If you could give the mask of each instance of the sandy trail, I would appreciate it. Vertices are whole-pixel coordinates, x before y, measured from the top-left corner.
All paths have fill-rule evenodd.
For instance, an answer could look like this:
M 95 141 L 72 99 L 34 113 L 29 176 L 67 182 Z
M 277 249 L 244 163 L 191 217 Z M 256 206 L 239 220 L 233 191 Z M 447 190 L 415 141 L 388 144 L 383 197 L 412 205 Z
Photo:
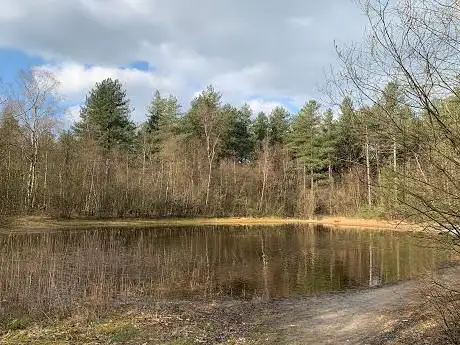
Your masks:
M 406 305 L 414 299 L 412 290 L 416 291 L 414 284 L 407 284 L 350 293 L 338 294 L 300 299 L 293 299 L 277 302 L 276 308 L 279 312 L 279 322 L 276 328 L 279 333 L 283 342 L 291 344 L 371 344 L 370 340 L 375 338 L 385 332 L 385 325 L 396 316 L 394 312 L 402 305 Z
M 421 318 L 415 318 L 414 314 L 421 310 L 426 299 L 426 293 L 421 288 L 428 286 L 416 280 L 379 288 L 299 298 L 291 298 L 273 302 L 273 312 L 268 318 L 267 324 L 271 334 L 281 344 L 379 344 L 406 344 L 400 337 L 407 331 L 417 333 L 420 327 L 426 327 L 425 320 Z M 458 281 L 460 274 L 459 266 L 444 271 L 441 275 L 435 277 L 437 281 Z M 416 344 L 431 344 L 430 339 L 420 340 Z

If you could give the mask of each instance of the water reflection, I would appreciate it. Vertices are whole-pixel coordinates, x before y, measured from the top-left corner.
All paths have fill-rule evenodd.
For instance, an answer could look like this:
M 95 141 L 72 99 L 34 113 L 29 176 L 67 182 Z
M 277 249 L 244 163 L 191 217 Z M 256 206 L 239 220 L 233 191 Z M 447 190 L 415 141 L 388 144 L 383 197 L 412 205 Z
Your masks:
M 147 295 L 161 298 L 226 295 L 238 297 L 255 297 L 274 298 L 340 290 L 356 287 L 376 286 L 389 282 L 410 278 L 446 258 L 446 255 L 434 249 L 418 245 L 418 241 L 406 233 L 382 232 L 358 230 L 336 230 L 319 226 L 289 226 L 271 227 L 184 227 L 128 230 L 123 229 L 80 231 L 66 231 L 42 234 L 0 235 L 0 298 L 4 303 L 58 305 L 65 309 L 74 304 L 102 302 L 115 297 Z

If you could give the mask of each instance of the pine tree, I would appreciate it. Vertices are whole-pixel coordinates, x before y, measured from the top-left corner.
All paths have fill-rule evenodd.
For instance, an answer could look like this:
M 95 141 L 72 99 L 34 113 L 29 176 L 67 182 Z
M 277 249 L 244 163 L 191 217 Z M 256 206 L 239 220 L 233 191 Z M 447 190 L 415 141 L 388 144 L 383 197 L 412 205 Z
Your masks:
M 227 126 L 228 130 L 223 138 L 223 156 L 231 157 L 238 162 L 245 162 L 251 157 L 254 147 L 253 137 L 251 131 L 251 120 L 252 112 L 249 106 L 245 105 L 238 109 L 230 105 L 227 105 L 223 107 L 222 111 L 227 120 Z
M 293 120 L 291 132 L 289 138 L 289 146 L 293 153 L 298 167 L 302 170 L 303 192 L 303 213 L 311 216 L 316 210 L 315 184 L 317 172 L 321 170 L 324 164 L 323 158 L 321 155 L 321 118 L 319 112 L 320 105 L 315 100 L 309 100 L 300 110 Z M 307 187 L 307 174 L 309 177 L 309 184 L 310 190 L 308 198 L 306 193 Z
M 153 98 L 148 108 L 147 113 L 147 130 L 150 132 L 154 132 L 158 131 L 160 118 L 165 110 L 164 101 L 161 97 L 159 90 L 156 90 Z
M 257 116 L 253 124 L 252 132 L 253 132 L 254 139 L 253 139 L 256 144 L 260 149 L 261 145 L 261 144 L 268 135 L 269 130 L 269 126 L 268 119 L 265 113 L 264 112 L 260 112 Z
M 320 105 L 316 101 L 312 100 L 303 106 L 293 121 L 292 126 L 292 132 L 290 136 L 290 146 L 294 153 L 295 157 L 301 165 L 307 168 L 311 175 L 312 180 L 314 172 L 324 166 L 324 160 L 321 154 L 321 130 L 320 125 L 321 118 L 319 112 Z
M 340 114 L 337 123 L 337 140 L 335 146 L 335 155 L 337 159 L 337 167 L 341 170 L 351 167 L 354 164 L 359 162 L 362 157 L 362 141 L 359 132 L 360 131 L 353 103 L 349 97 L 345 97 L 340 106 Z
M 332 177 L 332 168 L 335 163 L 336 159 L 335 154 L 335 149 L 338 137 L 337 136 L 337 128 L 336 123 L 334 120 L 333 113 L 331 109 L 327 109 L 323 115 L 321 123 L 321 127 L 320 142 L 321 144 L 320 149 L 321 153 L 320 154 L 322 159 L 328 167 L 328 176 L 330 180 Z
M 158 90 L 156 90 L 154 97 L 148 108 L 147 115 L 147 127 L 150 132 L 155 132 L 172 131 L 180 114 L 180 105 L 178 102 L 177 98 L 171 95 L 167 98 L 163 98 Z
M 329 210 L 329 214 L 334 214 L 333 206 L 334 190 L 335 186 L 333 173 L 335 163 L 336 165 L 336 160 L 335 152 L 337 140 L 337 128 L 336 123 L 334 119 L 333 113 L 331 109 L 327 109 L 322 118 L 321 125 L 321 136 L 320 140 L 321 144 L 320 150 L 321 152 L 320 154 L 324 162 L 327 167 L 327 175 L 329 187 L 329 201 L 328 206 Z
M 276 107 L 271 113 L 269 119 L 269 141 L 272 146 L 285 144 L 289 129 L 289 113 L 285 108 L 281 107 Z
M 158 150 L 158 145 L 163 141 L 171 136 L 177 129 L 177 124 L 180 113 L 180 106 L 176 98 L 171 95 L 167 98 L 163 98 L 157 89 L 147 111 L 147 120 L 144 128 L 148 134 L 149 141 L 154 151 Z
M 74 129 L 78 136 L 84 136 L 88 135 L 98 141 L 103 148 L 110 149 L 117 147 L 127 149 L 132 149 L 135 137 L 135 128 L 134 124 L 130 119 L 130 114 L 132 110 L 130 107 L 130 101 L 127 97 L 126 92 L 119 81 L 109 78 L 97 83 L 86 98 L 85 102 L 80 111 L 81 121 L 75 124 Z
M 219 133 L 219 142 L 221 141 L 223 132 L 222 129 L 226 119 L 222 116 L 221 107 L 221 100 L 222 96 L 221 93 L 214 89 L 213 85 L 209 85 L 206 89 L 202 91 L 199 95 L 192 100 L 189 111 L 182 124 L 181 132 L 188 132 L 188 134 L 193 135 L 201 139 L 206 140 L 206 136 L 216 133 Z

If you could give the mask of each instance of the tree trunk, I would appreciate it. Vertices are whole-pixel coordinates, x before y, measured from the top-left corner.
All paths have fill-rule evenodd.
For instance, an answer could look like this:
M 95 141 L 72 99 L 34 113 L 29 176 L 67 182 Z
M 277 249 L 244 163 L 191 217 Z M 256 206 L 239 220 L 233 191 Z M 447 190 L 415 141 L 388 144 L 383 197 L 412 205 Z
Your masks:
M 264 144 L 263 153 L 263 164 L 262 171 L 263 177 L 261 194 L 259 204 L 259 211 L 262 211 L 263 204 L 265 193 L 267 181 L 268 173 L 268 163 L 269 159 L 268 154 L 269 156 L 268 148 L 268 144 L 266 143 Z
M 8 155 L 7 172 L 6 189 L 6 206 L 7 208 L 10 204 L 9 199 L 9 192 L 10 178 L 11 160 L 11 152 L 12 151 L 8 150 Z
M 94 192 L 94 178 L 96 166 L 96 160 L 94 160 L 92 169 L 91 170 L 91 180 L 90 187 L 86 200 L 85 206 L 85 210 L 86 214 L 90 214 L 89 213 L 93 214 L 94 212 L 94 210 L 92 210 L 92 200 Z
M 306 167 L 304 163 L 303 168 L 303 189 L 305 195 L 306 189 Z
M 141 204 L 142 212 L 145 212 L 144 208 L 145 204 L 145 179 L 146 159 L 146 137 L 144 132 L 143 148 L 143 152 L 142 171 L 142 197 Z
M 313 167 L 310 167 L 310 191 L 313 198 L 314 192 L 314 176 Z
M 60 170 L 58 175 L 59 179 L 59 197 L 61 204 L 64 202 L 63 191 L 63 185 L 62 170 Z
M 211 142 L 210 144 L 210 139 L 208 136 L 207 141 L 207 148 L 208 164 L 209 162 L 208 169 L 207 187 L 206 192 L 206 199 L 205 204 L 207 208 L 209 201 L 209 199 L 211 182 L 212 174 L 212 169 L 214 161 L 216 151 L 216 147 L 219 141 L 219 136 L 217 136 L 212 144 Z
M 31 140 L 33 148 L 32 155 L 30 158 L 29 168 L 28 181 L 27 194 L 27 198 L 26 205 L 28 209 L 33 209 L 35 205 L 36 178 L 36 169 L 38 158 L 38 140 L 36 137 L 36 133 L 32 131 Z
M 414 155 L 417 166 L 426 184 L 428 184 L 428 180 L 425 173 L 422 168 L 422 167 L 418 158 L 418 155 L 415 153 Z
M 311 217 L 314 215 L 316 207 L 315 193 L 314 188 L 314 182 L 315 184 L 314 178 L 314 174 L 313 167 L 310 167 L 310 179 L 311 177 L 310 186 L 310 200 L 311 204 L 310 217 Z
M 208 162 L 208 172 L 207 181 L 206 194 L 206 198 L 205 203 L 206 207 L 208 206 L 210 190 L 211 181 L 212 173 L 212 159 L 209 159 Z
M 397 203 L 398 198 L 398 194 L 397 175 L 397 145 L 395 137 L 393 140 L 393 170 L 394 176 L 393 180 L 394 186 L 394 202 Z
M 384 203 L 383 194 L 381 191 L 381 172 L 380 161 L 379 146 L 377 146 L 376 151 L 376 159 L 377 177 L 377 186 L 380 200 L 379 201 L 380 205 L 383 205 Z
M 328 167 L 328 171 L 329 189 L 329 212 L 331 216 L 333 214 L 332 199 L 334 196 L 334 181 L 332 171 L 332 166 L 330 162 L 329 161 Z
M 233 178 L 234 186 L 235 188 L 237 183 L 236 172 L 236 161 L 237 160 L 233 159 Z
M 125 207 L 129 208 L 129 155 L 127 155 L 126 160 L 126 178 L 125 195 L 125 201 L 126 205 Z M 123 210 L 126 211 L 126 210 L 127 209 Z
M 106 212 L 107 204 L 106 206 L 108 199 L 107 201 L 108 195 L 109 178 L 110 168 L 110 162 L 109 158 L 106 158 L 105 163 L 105 178 L 103 194 L 102 200 L 103 204 L 101 206 L 102 212 Z
M 48 152 L 46 152 L 45 155 L 45 170 L 44 174 L 43 193 L 43 210 L 46 210 L 47 206 L 47 183 L 48 165 Z
M 369 138 L 368 133 L 366 127 L 366 144 L 365 142 L 366 150 L 366 165 L 367 185 L 367 196 L 368 206 L 372 208 L 372 204 L 371 185 L 370 169 L 369 144 Z

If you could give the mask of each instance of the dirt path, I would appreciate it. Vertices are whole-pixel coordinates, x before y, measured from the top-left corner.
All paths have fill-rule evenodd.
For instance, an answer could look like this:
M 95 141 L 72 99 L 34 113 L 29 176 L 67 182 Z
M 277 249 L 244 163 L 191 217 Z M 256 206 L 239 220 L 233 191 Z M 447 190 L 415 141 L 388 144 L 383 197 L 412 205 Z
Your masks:
M 428 286 L 418 281 L 410 281 L 395 285 L 358 291 L 282 300 L 273 303 L 272 313 L 267 319 L 267 328 L 272 338 L 277 338 L 276 342 L 282 344 L 395 344 L 434 344 L 434 340 L 422 334 L 437 325 L 425 314 L 426 308 L 426 291 L 421 288 Z M 435 279 L 453 282 L 460 276 L 460 269 L 456 267 L 445 271 Z
M 365 291 L 297 299 L 277 302 L 275 308 L 280 313 L 270 322 L 274 325 L 278 324 L 275 329 L 285 343 L 292 344 L 370 344 L 369 340 L 377 337 L 386 331 L 385 326 L 389 321 L 394 321 L 394 312 L 402 305 L 406 305 L 414 300 L 412 296 L 415 284 L 404 284 Z

